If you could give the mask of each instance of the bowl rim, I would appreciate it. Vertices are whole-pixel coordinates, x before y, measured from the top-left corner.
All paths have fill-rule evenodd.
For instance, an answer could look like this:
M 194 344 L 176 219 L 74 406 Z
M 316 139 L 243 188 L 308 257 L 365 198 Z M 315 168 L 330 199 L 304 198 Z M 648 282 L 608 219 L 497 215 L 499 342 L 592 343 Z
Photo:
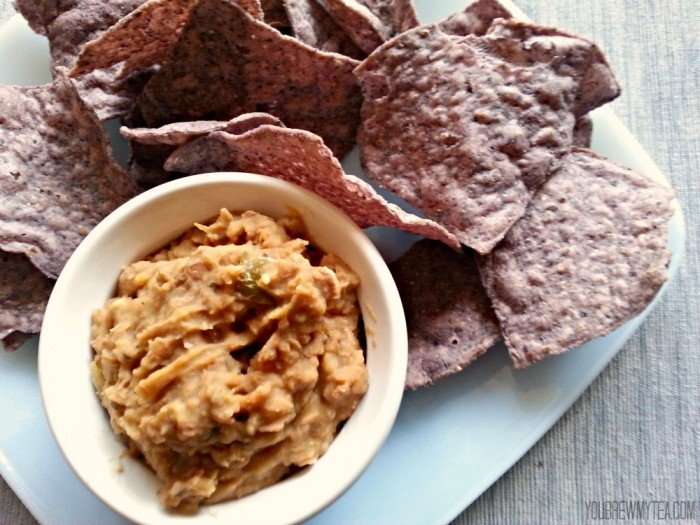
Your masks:
M 366 451 L 358 462 L 333 478 L 336 489 L 331 497 L 311 499 L 304 512 L 299 512 L 278 523 L 296 523 L 309 518 L 334 502 L 362 475 L 386 440 L 397 416 L 404 390 L 408 349 L 406 322 L 398 290 L 386 263 L 368 236 L 341 210 L 311 191 L 289 182 L 268 176 L 242 172 L 214 172 L 184 177 L 152 188 L 125 202 L 106 217 L 88 234 L 71 256 L 57 280 L 48 303 L 39 339 L 38 358 L 38 372 L 42 406 L 55 442 L 68 464 L 84 485 L 104 503 L 121 515 L 140 523 L 138 514 L 132 509 L 121 508 L 91 482 L 90 475 L 74 464 L 71 446 L 68 438 L 61 429 L 61 414 L 50 397 L 55 390 L 51 379 L 52 363 L 57 358 L 55 349 L 51 349 L 48 338 L 56 329 L 55 324 L 60 323 L 61 311 L 56 306 L 60 298 L 70 292 L 68 285 L 88 255 L 111 232 L 124 227 L 133 215 L 147 206 L 166 197 L 184 193 L 193 187 L 223 184 L 275 187 L 288 195 L 308 201 L 321 211 L 319 220 L 324 221 L 334 218 L 344 224 L 343 235 L 352 236 L 359 245 L 363 257 L 375 273 L 388 306 L 389 322 L 385 328 L 392 334 L 391 353 L 395 365 L 388 372 L 388 380 L 377 417 L 386 424 L 375 430 L 375 438 L 372 442 L 362 441 L 362 448 Z M 240 499 L 217 504 L 210 509 L 220 509 L 225 505 L 233 505 Z M 359 404 L 353 416 L 362 408 Z M 99 401 L 95 395 L 95 403 L 100 406 Z M 197 521 L 197 515 L 188 519 Z M 212 208 L 212 216 L 218 211 Z M 317 461 L 322 461 L 327 452 Z M 207 508 L 203 507 L 199 515 Z

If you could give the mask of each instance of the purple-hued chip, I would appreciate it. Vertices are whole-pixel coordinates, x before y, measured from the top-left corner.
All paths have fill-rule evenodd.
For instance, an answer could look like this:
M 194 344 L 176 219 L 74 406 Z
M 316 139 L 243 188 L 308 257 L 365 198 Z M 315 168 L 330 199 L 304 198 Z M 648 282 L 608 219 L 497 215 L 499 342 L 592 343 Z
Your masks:
M 122 63 L 120 75 L 129 75 L 160 64 L 166 60 L 189 18 L 191 10 L 198 0 L 148 0 L 101 34 L 84 45 L 77 60 L 70 73 L 71 77 L 78 77 L 99 69 L 107 69 Z M 255 18 L 262 21 L 263 13 L 258 0 L 236 0 L 237 4 Z
M 216 171 L 240 171 L 273 176 L 299 185 L 320 195 L 342 210 L 362 228 L 376 225 L 393 227 L 443 241 L 455 248 L 459 246 L 455 238 L 434 222 L 413 215 L 386 201 L 368 184 L 354 176 L 345 174 L 340 164 L 321 138 L 307 131 L 264 125 L 241 135 L 233 135 L 219 131 L 196 140 L 178 149 L 170 156 L 165 165 L 167 170 L 191 174 Z
M 345 31 L 358 47 L 368 54 L 388 40 L 401 33 L 419 25 L 412 0 L 317 0 Z
M 465 9 L 452 15 L 443 21 L 439 23 L 440 29 L 446 33 L 460 36 L 471 35 L 481 36 L 486 34 L 495 19 L 502 18 L 511 18 L 512 14 L 496 0 L 477 0 L 471 4 Z
M 129 162 L 129 171 L 142 188 L 146 189 L 167 181 L 173 175 L 164 169 L 164 163 L 168 157 L 176 148 L 214 131 L 225 131 L 231 134 L 240 134 L 264 124 L 283 126 L 280 120 L 266 113 L 248 113 L 227 121 L 201 121 L 179 122 L 165 125 L 159 128 L 132 128 L 124 127 L 120 129 L 121 134 L 131 142 L 131 158 Z
M 310 46 L 323 51 L 338 53 L 358 59 L 363 59 L 367 54 L 357 47 L 343 29 L 333 19 L 316 0 L 283 0 L 286 16 L 291 27 L 291 32 L 294 37 Z
M 48 38 L 51 52 L 51 64 L 54 77 L 66 74 L 73 65 L 85 44 L 103 33 L 142 4 L 144 0 L 122 0 L 107 2 L 100 0 L 78 0 L 71 2 L 53 2 L 55 10 L 53 18 L 47 16 L 44 30 Z M 143 87 L 150 76 L 151 70 L 139 71 L 129 75 L 123 73 L 120 64 L 113 67 L 93 72 L 78 79 L 75 84 L 83 100 L 104 120 L 126 114 L 133 104 L 135 97 Z
M 552 354 L 559 354 L 610 332 L 642 311 L 654 297 L 666 279 L 670 253 L 668 249 L 668 221 L 672 214 L 670 203 L 674 193 L 671 189 L 657 184 L 647 177 L 622 167 L 588 150 L 575 148 L 563 160 L 561 168 L 544 184 L 531 201 L 525 214 L 491 253 L 479 259 L 482 280 L 495 308 L 510 354 L 517 368 L 523 368 Z
M 49 84 L 33 87 L 0 86 L 0 104 L 3 110 L 0 125 L 0 250 L 24 254 L 48 277 L 56 278 L 69 257 L 88 232 L 106 215 L 137 192 L 133 179 L 116 164 L 111 155 L 108 139 L 95 114 L 82 102 L 70 80 L 61 78 Z
M 0 339 L 3 343 L 4 349 L 8 351 L 14 350 L 33 334 L 39 332 L 43 318 L 44 311 L 54 283 L 36 268 L 24 255 L 7 252 L 0 250 Z
M 415 389 L 427 385 L 461 370 L 492 346 L 500 337 L 498 322 L 480 280 L 473 252 L 457 253 L 441 243 L 430 240 L 422 240 L 415 244 L 401 257 L 389 265 L 401 296 L 407 321 L 409 348 L 406 388 Z
M 308 130 L 318 134 L 337 155 L 341 156 L 353 146 L 359 119 L 360 93 L 352 71 L 359 62 L 346 56 L 319 51 L 291 37 L 285 36 L 266 24 L 254 19 L 231 0 L 199 0 L 169 59 L 146 86 L 129 121 L 131 125 L 154 127 L 182 120 L 226 120 L 244 113 L 260 111 L 272 114 L 289 126 Z
M 560 164 L 560 159 L 571 145 L 575 119 L 618 95 L 618 86 L 600 50 L 592 42 L 554 29 L 498 18 L 485 36 L 458 36 L 446 33 L 436 25 L 419 27 L 398 36 L 369 56 L 356 70 L 363 91 L 362 123 L 358 137 L 363 167 L 370 176 L 456 235 L 460 242 L 482 253 L 488 253 L 522 214 L 535 191 Z

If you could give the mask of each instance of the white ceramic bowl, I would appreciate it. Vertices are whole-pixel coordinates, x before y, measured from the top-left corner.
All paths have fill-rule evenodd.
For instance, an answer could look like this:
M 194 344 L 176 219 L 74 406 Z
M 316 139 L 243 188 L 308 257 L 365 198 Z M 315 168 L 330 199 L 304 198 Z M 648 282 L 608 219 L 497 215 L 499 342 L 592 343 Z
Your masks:
M 105 503 L 133 521 L 146 524 L 277 524 L 298 522 L 323 509 L 349 487 L 363 472 L 386 438 L 396 416 L 402 395 L 407 361 L 407 339 L 404 315 L 396 286 L 383 259 L 365 234 L 343 213 L 315 194 L 274 178 L 242 173 L 215 173 L 184 178 L 147 191 L 115 210 L 89 234 L 68 262 L 60 276 L 48 304 L 39 342 L 39 376 L 44 406 L 52 432 L 62 452 L 81 480 Z M 234 210 L 252 209 L 276 218 L 288 213 L 289 205 L 302 214 L 313 240 L 324 250 L 336 254 L 354 270 L 361 278 L 360 301 L 368 334 L 367 362 L 370 386 L 365 397 L 323 457 L 306 472 L 236 501 L 202 508 L 195 518 L 165 512 L 156 495 L 157 479 L 146 466 L 130 458 L 120 458 L 124 446 L 117 441 L 91 382 L 90 315 L 112 296 L 121 267 L 154 251 L 199 221 L 213 217 L 222 206 Z

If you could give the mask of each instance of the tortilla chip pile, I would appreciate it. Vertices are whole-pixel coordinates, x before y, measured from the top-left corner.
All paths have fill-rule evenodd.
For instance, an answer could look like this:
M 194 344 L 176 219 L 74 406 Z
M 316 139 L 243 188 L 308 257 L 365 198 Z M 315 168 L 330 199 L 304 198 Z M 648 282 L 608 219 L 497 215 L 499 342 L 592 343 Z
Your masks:
M 547 177 L 559 167 L 561 157 L 571 145 L 576 118 L 617 96 L 619 90 L 599 50 L 591 43 L 559 32 L 511 20 L 497 20 L 485 37 L 450 35 L 437 26 L 420 27 L 405 33 L 375 52 L 356 69 L 363 91 L 362 126 L 358 137 L 363 164 L 369 175 L 457 235 L 462 244 L 487 254 L 524 213 L 530 199 Z M 596 75 L 596 92 L 587 91 L 590 80 Z
M 117 165 L 112 158 L 107 137 L 94 113 L 84 104 L 72 82 L 63 77 L 49 84 L 36 87 L 0 86 L 1 115 L 0 120 L 0 256 L 2 263 L 0 274 L 0 302 L 3 312 L 0 316 L 0 339 L 12 335 L 12 343 L 5 342 L 6 349 L 15 346 L 23 339 L 19 334 L 38 333 L 41 323 L 41 316 L 50 292 L 52 280 L 58 276 L 66 261 L 87 233 L 112 210 L 138 192 L 132 178 Z
M 390 265 L 406 309 L 409 334 L 408 388 L 418 388 L 462 369 L 502 338 L 518 369 L 609 332 L 647 307 L 666 278 L 668 224 L 673 192 L 584 148 L 590 145 L 593 124 L 587 113 L 619 96 L 620 88 L 601 50 L 591 41 L 556 29 L 517 21 L 495 0 L 478 0 L 440 23 L 421 26 L 410 0 L 126 0 L 118 2 L 17 0 L 17 6 L 35 30 L 49 37 L 55 81 L 45 87 L 0 87 L 3 111 L 0 162 L 0 256 L 4 269 L 0 282 L 0 333 L 7 349 L 38 329 L 50 287 L 73 249 L 100 218 L 138 191 L 180 176 L 208 171 L 248 171 L 281 178 L 311 189 L 345 211 L 360 226 L 387 225 L 426 237 Z M 344 172 L 338 160 L 357 143 L 366 175 L 425 215 L 421 218 L 389 203 L 364 181 Z M 115 164 L 97 119 L 122 118 L 121 134 L 132 143 L 128 175 Z

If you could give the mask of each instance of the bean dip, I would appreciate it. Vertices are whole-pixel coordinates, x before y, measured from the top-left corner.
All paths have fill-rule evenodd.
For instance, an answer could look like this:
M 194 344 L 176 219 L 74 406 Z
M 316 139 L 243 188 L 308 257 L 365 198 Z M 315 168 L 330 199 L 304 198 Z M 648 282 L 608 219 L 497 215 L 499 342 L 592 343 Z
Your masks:
M 304 223 L 294 215 L 275 220 L 255 212 L 232 213 L 224 209 L 213 223 L 196 226 L 157 253 L 122 269 L 116 296 L 92 314 L 93 381 L 103 406 L 108 411 L 113 429 L 127 444 L 132 453 L 144 459 L 160 479 L 159 497 L 166 507 L 192 513 L 201 505 L 239 498 L 274 483 L 299 468 L 314 463 L 327 449 L 342 423 L 349 418 L 368 388 L 368 376 L 358 336 L 358 277 L 338 258 L 314 248 L 305 237 Z

